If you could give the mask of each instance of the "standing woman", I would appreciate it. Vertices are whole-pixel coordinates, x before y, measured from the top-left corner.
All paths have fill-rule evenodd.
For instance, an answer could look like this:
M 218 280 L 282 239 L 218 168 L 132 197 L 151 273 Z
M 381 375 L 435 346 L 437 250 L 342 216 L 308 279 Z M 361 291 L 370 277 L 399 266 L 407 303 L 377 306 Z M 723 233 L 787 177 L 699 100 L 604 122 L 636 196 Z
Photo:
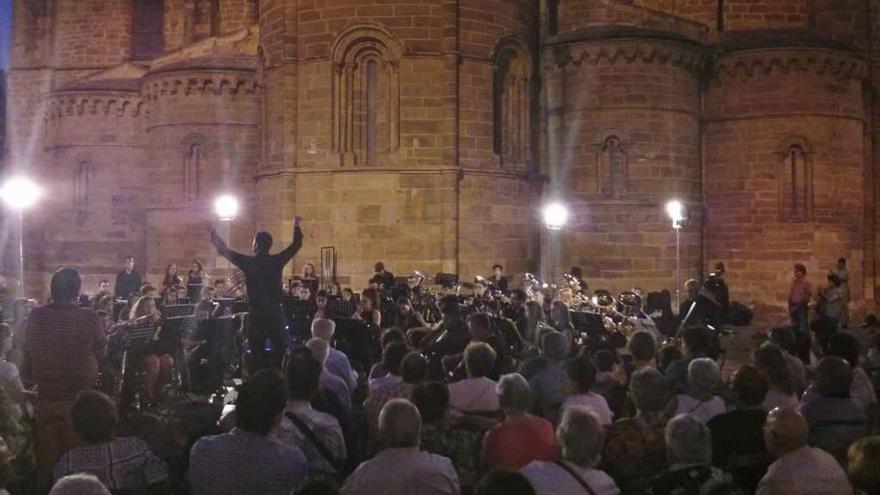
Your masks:
M 206 285 L 208 275 L 204 273 L 202 263 L 198 260 L 193 260 L 190 271 L 188 272 L 186 285 L 188 297 L 190 304 L 197 304 L 201 301 L 203 290 Z
M 365 289 L 360 298 L 359 310 L 353 315 L 353 319 L 362 321 L 367 325 L 377 338 L 380 332 L 382 319 L 381 312 L 377 309 L 378 305 L 378 299 L 379 295 L 377 289 Z
M 178 269 L 176 263 L 172 263 L 167 265 L 162 284 L 162 291 L 164 292 L 177 286 L 179 286 L 183 283 L 181 278 L 178 274 Z

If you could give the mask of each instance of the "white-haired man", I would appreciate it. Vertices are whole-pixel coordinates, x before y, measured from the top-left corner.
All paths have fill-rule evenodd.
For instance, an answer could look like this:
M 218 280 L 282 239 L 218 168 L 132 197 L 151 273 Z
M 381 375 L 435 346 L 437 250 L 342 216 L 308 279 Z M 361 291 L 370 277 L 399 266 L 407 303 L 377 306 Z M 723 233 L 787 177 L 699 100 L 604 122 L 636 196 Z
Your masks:
M 562 452 L 562 462 L 533 461 L 519 471 L 532 483 L 537 495 L 555 495 L 581 493 L 590 493 L 596 495 L 616 495 L 620 492 L 612 478 L 602 471 L 594 468 L 599 462 L 603 447 L 604 431 L 596 414 L 583 406 L 573 406 L 566 409 L 557 430 L 557 436 Z
M 361 464 L 347 479 L 342 488 L 343 495 L 406 495 L 410 494 L 429 495 L 458 495 L 460 491 L 458 477 L 450 459 L 420 450 L 422 421 L 418 409 L 407 399 L 394 399 L 384 404 L 379 417 L 379 429 L 380 441 L 384 448 L 372 459 Z
M 356 372 L 352 368 L 348 356 L 344 353 L 331 346 L 329 348 L 328 356 L 325 366 L 327 371 L 341 378 L 347 385 L 350 393 L 354 393 L 358 382 L 358 377 Z M 323 318 L 316 318 L 312 321 L 311 330 L 312 337 L 321 339 L 331 344 L 335 334 L 336 324 L 334 320 Z
M 314 357 L 322 366 L 322 370 L 320 378 L 320 387 L 333 393 L 339 400 L 342 405 L 349 413 L 352 409 L 351 393 L 346 384 L 342 379 L 328 371 L 326 367 L 326 363 L 329 355 L 329 344 L 325 340 L 318 338 L 313 338 L 306 341 L 306 346 L 311 352 Z

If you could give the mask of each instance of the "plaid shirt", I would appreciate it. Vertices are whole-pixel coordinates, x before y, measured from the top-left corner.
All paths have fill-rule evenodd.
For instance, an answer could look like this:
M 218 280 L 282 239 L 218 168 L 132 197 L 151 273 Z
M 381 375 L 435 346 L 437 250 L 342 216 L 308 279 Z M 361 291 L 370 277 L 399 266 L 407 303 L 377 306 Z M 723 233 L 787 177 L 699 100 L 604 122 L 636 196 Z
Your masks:
M 64 454 L 55 466 L 54 475 L 55 480 L 71 474 L 86 472 L 95 475 L 111 490 L 123 490 L 140 491 L 150 485 L 168 480 L 168 470 L 164 463 L 154 455 L 141 438 L 131 437 L 122 437 L 106 443 L 77 447 Z
M 371 394 L 366 400 L 364 404 L 367 414 L 367 418 L 371 434 L 374 438 L 378 438 L 378 424 L 379 414 L 383 406 L 389 401 L 396 398 L 401 398 L 410 399 L 414 386 L 411 384 L 400 381 L 374 391 Z
M 421 439 L 421 447 L 424 451 L 449 458 L 452 462 L 463 485 L 469 485 L 478 481 L 479 463 L 479 457 L 482 439 L 482 433 L 443 423 L 438 424 L 423 424 Z

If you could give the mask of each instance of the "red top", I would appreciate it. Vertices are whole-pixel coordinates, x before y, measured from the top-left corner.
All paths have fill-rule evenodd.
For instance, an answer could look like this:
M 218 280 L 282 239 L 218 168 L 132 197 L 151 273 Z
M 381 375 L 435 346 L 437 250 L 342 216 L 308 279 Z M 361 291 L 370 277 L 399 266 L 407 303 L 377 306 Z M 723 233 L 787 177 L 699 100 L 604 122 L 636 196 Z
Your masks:
M 491 429 L 485 436 L 482 455 L 484 468 L 489 469 L 499 467 L 517 470 L 534 461 L 557 461 L 559 456 L 554 429 L 551 423 L 544 419 L 530 415 L 526 415 L 521 418 L 506 421 Z
M 806 278 L 801 279 L 795 279 L 792 284 L 789 297 L 789 310 L 795 310 L 804 307 L 809 303 L 812 291 L 811 284 Z
M 107 340 L 101 320 L 94 311 L 74 306 L 59 306 L 47 305 L 33 310 L 29 315 L 25 337 L 25 348 L 27 356 L 26 368 L 29 378 L 33 379 L 38 386 L 39 400 L 44 401 L 56 401 L 60 402 L 73 401 L 79 391 L 94 388 L 98 377 L 98 356 L 103 353 Z

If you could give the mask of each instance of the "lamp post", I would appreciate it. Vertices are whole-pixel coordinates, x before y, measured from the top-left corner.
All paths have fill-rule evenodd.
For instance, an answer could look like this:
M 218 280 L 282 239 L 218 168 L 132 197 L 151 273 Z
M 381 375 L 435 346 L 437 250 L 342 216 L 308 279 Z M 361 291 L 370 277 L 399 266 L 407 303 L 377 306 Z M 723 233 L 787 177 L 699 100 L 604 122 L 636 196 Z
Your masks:
M 559 231 L 564 227 L 568 220 L 569 214 L 567 207 L 562 203 L 554 201 L 545 205 L 542 209 L 542 215 L 545 226 L 549 233 L 547 253 L 550 253 L 549 260 L 549 279 L 553 281 L 556 262 L 556 255 L 560 248 L 558 239 L 555 233 Z
M 9 179 L 0 187 L 0 199 L 11 209 L 17 213 L 18 221 L 19 245 L 18 244 L 19 258 L 19 274 L 20 278 L 19 289 L 21 298 L 26 296 L 25 271 L 23 237 L 24 233 L 23 222 L 23 211 L 32 207 L 39 199 L 42 195 L 42 190 L 35 182 L 24 176 L 17 176 Z
M 685 219 L 684 212 L 685 208 L 681 201 L 677 200 L 672 200 L 667 203 L 665 208 L 668 216 L 672 222 L 672 227 L 675 233 L 676 254 L 675 255 L 675 289 L 676 307 L 680 306 L 680 290 L 681 286 L 680 279 L 680 239 L 682 223 Z
M 226 225 L 225 234 L 227 242 L 231 242 L 230 236 L 231 232 L 231 223 L 238 214 L 240 206 L 238 199 L 234 196 L 230 194 L 224 194 L 216 198 L 214 204 L 215 212 L 220 220 Z M 231 286 L 232 271 L 230 262 L 227 259 L 227 286 Z

